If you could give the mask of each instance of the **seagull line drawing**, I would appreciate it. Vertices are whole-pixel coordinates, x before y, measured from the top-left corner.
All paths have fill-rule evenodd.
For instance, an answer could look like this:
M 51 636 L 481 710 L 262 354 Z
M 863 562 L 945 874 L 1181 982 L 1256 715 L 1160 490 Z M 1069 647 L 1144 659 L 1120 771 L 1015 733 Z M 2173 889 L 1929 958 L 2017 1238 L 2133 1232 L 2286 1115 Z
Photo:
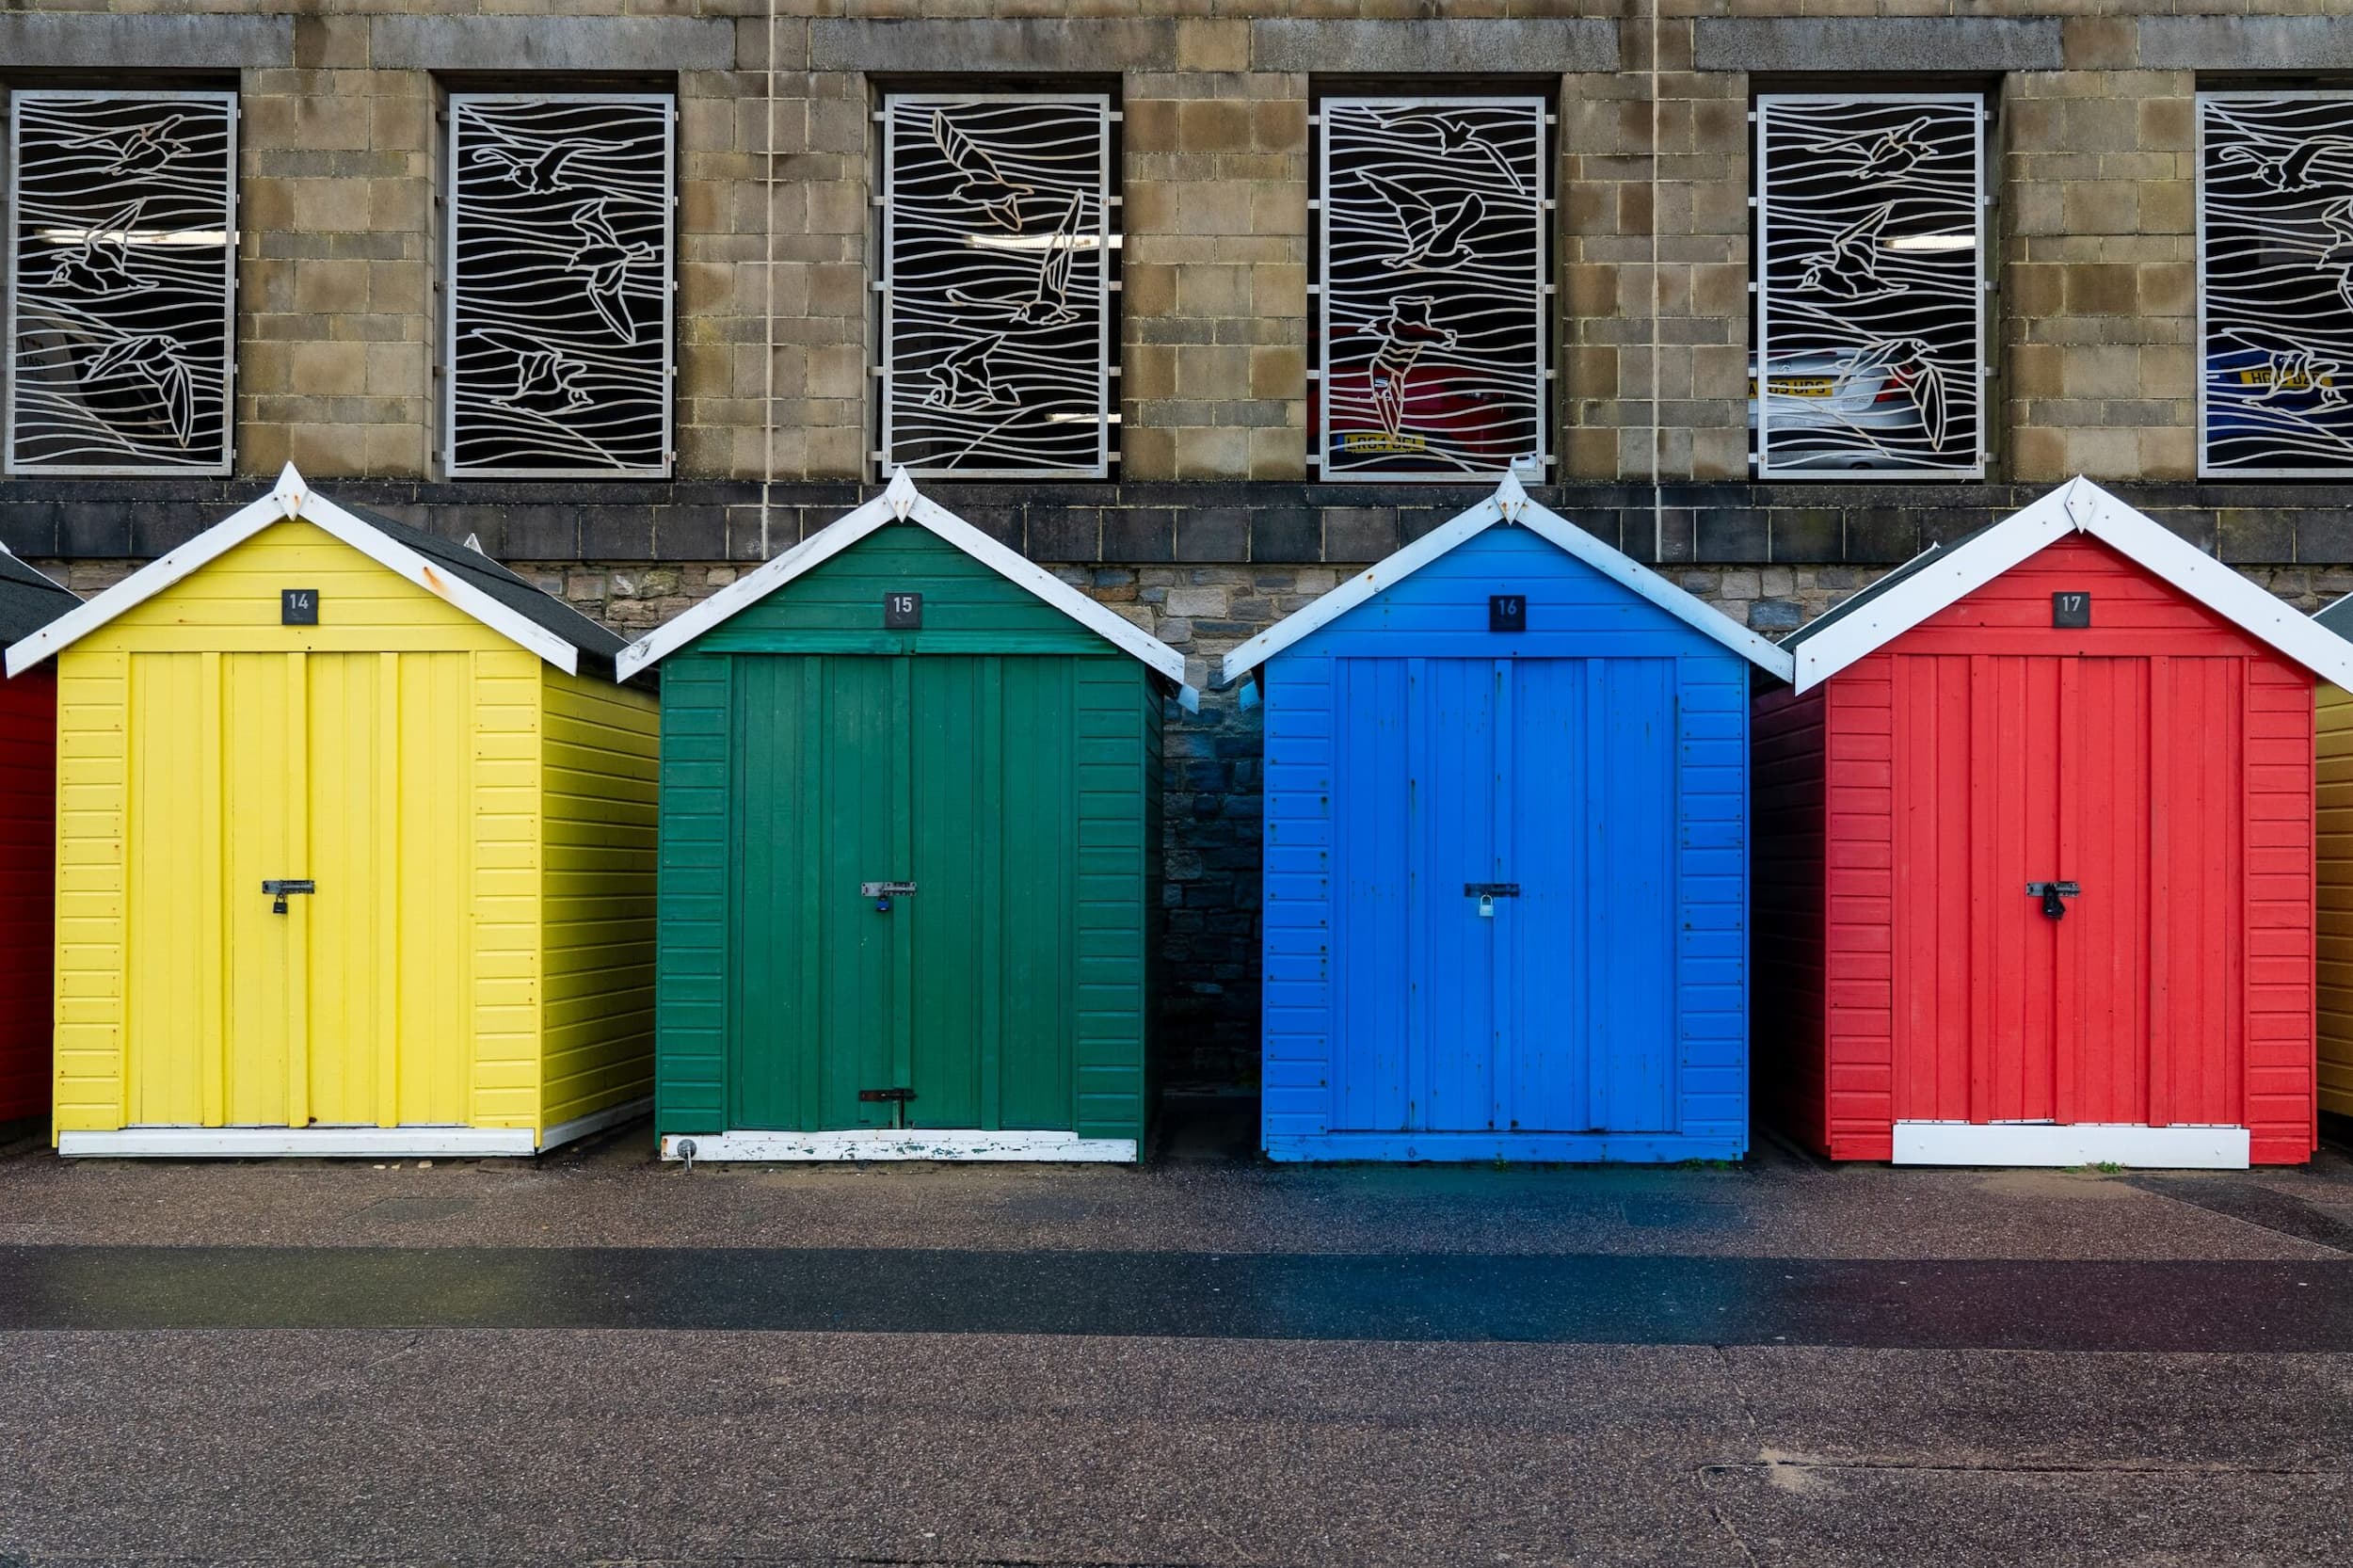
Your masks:
M 1432 325 L 1430 315 L 1434 299 L 1427 295 L 1393 297 L 1389 314 L 1372 323 L 1367 330 L 1383 340 L 1369 367 L 1369 398 L 1384 430 L 1392 437 L 1400 435 L 1403 428 L 1407 379 L 1425 348 L 1451 349 L 1457 342 L 1456 331 Z
M 1403 237 L 1404 250 L 1382 258 L 1384 265 L 1401 270 L 1441 271 L 1471 257 L 1466 236 L 1487 215 L 1483 199 L 1475 192 L 1468 193 L 1443 214 L 1426 198 L 1403 183 L 1369 172 L 1362 177 L 1392 209 Z
M 932 135 L 944 158 L 962 177 L 950 193 L 952 199 L 980 206 L 999 226 L 1018 232 L 1021 228 L 1019 199 L 1032 193 L 1032 187 L 1005 181 L 991 156 L 950 121 L 945 109 L 935 109 L 932 120 Z
M 535 152 L 526 151 L 532 145 L 488 125 L 483 128 L 505 141 L 506 146 L 476 146 L 470 151 L 467 162 L 475 165 L 489 165 L 501 168 L 507 179 L 526 192 L 541 194 L 575 188 L 563 175 L 564 166 L 587 145 L 575 140 L 561 140 L 546 144 Z
M 2353 312 L 2353 196 L 2337 199 L 2321 212 L 2320 220 L 2332 236 L 2330 242 L 2321 252 L 2318 264 L 2323 269 L 2332 266 L 2337 269 L 2337 289 L 2347 309 Z
M 156 172 L 186 150 L 185 144 L 170 134 L 190 116 L 175 112 L 151 123 L 120 131 L 97 131 L 66 140 L 61 145 L 68 148 L 102 147 L 114 154 L 113 161 L 100 171 L 108 177 Z
M 1509 182 L 1514 195 L 1526 195 L 1526 188 L 1517 172 L 1504 153 L 1465 119 L 1440 110 L 1424 108 L 1397 111 L 1380 120 L 1383 127 L 1415 132 L 1427 131 L 1437 136 L 1441 156 L 1451 156 L 1472 150 L 1489 161 Z
M 511 392 L 490 394 L 496 401 L 515 405 L 561 397 L 567 409 L 576 409 L 593 401 L 578 382 L 587 374 L 588 365 L 558 349 L 548 347 L 522 334 L 501 328 L 474 328 L 467 335 L 497 351 L 514 356 L 515 384 Z
M 1860 155 L 1860 164 L 1850 171 L 1865 180 L 1897 179 L 1913 171 L 1933 150 L 1923 135 L 1933 120 L 1924 114 L 1902 126 L 1880 133 L 1863 132 L 1822 139 L 1806 145 L 1805 151 L 1816 153 L 1852 152 Z
M 194 427 L 192 375 L 176 343 L 156 333 L 119 339 L 95 356 L 82 372 L 85 385 L 127 376 L 146 381 L 161 398 L 177 444 L 185 449 L 191 442 Z
M 43 286 L 92 298 L 104 298 L 146 290 L 153 285 L 134 273 L 129 264 L 128 236 L 143 215 L 144 197 L 124 207 L 103 224 L 87 229 L 77 244 L 56 260 Z
M 1831 237 L 1825 248 L 1805 264 L 1796 285 L 1801 289 L 1830 294 L 1852 301 L 1874 299 L 1903 292 L 1902 287 L 1887 285 L 1878 275 L 1880 239 L 1894 209 L 1891 202 L 1874 209 Z
M 987 364 L 988 356 L 1005 342 L 1005 333 L 998 332 L 976 339 L 947 353 L 930 374 L 932 385 L 922 398 L 923 405 L 952 412 L 972 412 L 1003 405 Z
M 1032 292 L 1025 298 L 978 296 L 957 288 L 949 289 L 946 296 L 954 303 L 1029 327 L 1057 326 L 1078 319 L 1079 312 L 1067 305 L 1067 292 L 1073 272 L 1079 227 L 1084 200 L 1083 193 L 1073 195 L 1070 204 L 1041 256 Z
M 2224 328 L 2223 332 L 2267 357 L 2271 371 L 2269 384 L 2249 401 L 2269 401 L 2284 392 L 2313 391 L 2323 407 L 2339 408 L 2347 402 L 2345 386 L 2353 379 L 2353 359 L 2307 344 L 2266 328 L 2247 324 Z
M 1948 404 L 1945 372 L 1931 357 L 1930 347 L 1923 339 L 1913 338 L 1875 340 L 1856 356 L 1842 376 L 1842 383 L 1874 371 L 1886 370 L 1892 374 L 1918 411 L 1931 454 L 1943 452 L 1948 422 Z
M 2313 167 L 2325 153 L 2353 153 L 2353 138 L 2319 136 L 2303 140 L 2286 153 L 2269 153 L 2249 145 L 2233 145 L 2222 148 L 2217 154 L 2217 161 L 2228 164 L 2249 164 L 2255 178 L 2278 193 L 2293 193 L 2315 188 L 2316 182 L 2312 177 Z
M 629 268 L 656 259 L 655 248 L 646 241 L 624 246 L 613 229 L 605 212 L 606 199 L 600 198 L 573 209 L 572 219 L 584 243 L 565 262 L 566 272 L 585 274 L 589 303 L 624 344 L 635 344 L 638 330 L 627 309 L 626 291 Z

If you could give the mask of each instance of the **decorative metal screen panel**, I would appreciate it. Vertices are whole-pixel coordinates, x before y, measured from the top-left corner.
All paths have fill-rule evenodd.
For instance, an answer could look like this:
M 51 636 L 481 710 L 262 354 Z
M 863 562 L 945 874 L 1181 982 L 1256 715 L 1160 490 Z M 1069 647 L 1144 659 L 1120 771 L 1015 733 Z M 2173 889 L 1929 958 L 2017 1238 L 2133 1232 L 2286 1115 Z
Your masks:
M 234 243 L 235 94 L 21 90 L 12 95 L 8 467 L 11 472 L 223 474 L 230 471 Z
M 1547 460 L 1547 170 L 1545 101 L 1533 98 L 1325 98 L 1319 106 L 1320 177 L 1318 462 L 1327 479 L 1434 479 L 1488 476 L 1513 467 L 1540 478 Z
M 2216 477 L 2341 477 L 2353 470 L 2353 93 L 2201 93 L 2200 97 L 2201 473 Z
M 456 476 L 663 476 L 670 462 L 672 325 L 673 106 L 668 95 L 452 94 L 444 424 L 447 470 Z
M 885 107 L 882 467 L 978 477 L 1105 477 L 1110 472 L 1113 344 L 1110 305 L 1111 101 L 1102 95 L 892 95 Z
M 1757 345 L 1750 392 L 1754 457 L 1759 475 L 1819 477 L 1849 472 L 1875 476 L 1974 477 L 1983 474 L 1983 100 L 1979 95 L 1763 95 L 1757 103 Z

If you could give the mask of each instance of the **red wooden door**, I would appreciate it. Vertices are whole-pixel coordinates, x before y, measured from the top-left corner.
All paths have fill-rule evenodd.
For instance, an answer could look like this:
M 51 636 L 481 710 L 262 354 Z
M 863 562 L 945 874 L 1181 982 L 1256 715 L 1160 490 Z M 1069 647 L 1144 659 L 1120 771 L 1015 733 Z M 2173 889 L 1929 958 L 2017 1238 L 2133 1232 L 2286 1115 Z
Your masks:
M 1894 1096 L 1897 1119 L 2147 1124 L 2239 1121 L 2240 725 L 2244 667 L 2241 659 L 1945 655 L 1897 657 L 1894 736 Z M 2049 880 L 2081 886 L 2056 920 L 2025 887 Z

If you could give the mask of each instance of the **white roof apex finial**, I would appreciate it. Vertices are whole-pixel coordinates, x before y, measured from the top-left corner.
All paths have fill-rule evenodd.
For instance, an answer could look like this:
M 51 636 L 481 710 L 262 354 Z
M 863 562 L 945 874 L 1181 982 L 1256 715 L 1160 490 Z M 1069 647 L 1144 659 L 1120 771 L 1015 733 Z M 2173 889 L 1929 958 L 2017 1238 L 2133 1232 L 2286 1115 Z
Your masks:
M 290 459 L 282 470 L 271 499 L 288 520 L 298 517 L 307 499 L 307 484 Z
M 1495 499 L 1505 519 L 1516 522 L 1529 501 L 1527 493 L 1516 474 L 1507 470 L 1497 487 Z
M 2077 474 L 2065 488 L 2062 499 L 2062 505 L 2075 531 L 2088 531 L 2098 515 L 2103 493 L 2085 475 Z
M 915 486 L 905 468 L 902 466 L 895 470 L 885 492 L 885 497 L 895 519 L 901 521 L 907 520 L 919 496 Z

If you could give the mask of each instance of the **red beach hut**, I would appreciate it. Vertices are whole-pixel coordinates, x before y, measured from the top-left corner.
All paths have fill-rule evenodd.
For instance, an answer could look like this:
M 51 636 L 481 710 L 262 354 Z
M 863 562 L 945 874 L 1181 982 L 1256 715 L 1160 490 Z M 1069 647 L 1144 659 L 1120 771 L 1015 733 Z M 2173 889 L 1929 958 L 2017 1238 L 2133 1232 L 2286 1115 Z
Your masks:
M 50 1107 L 56 732 L 55 673 L 45 667 L 0 683 L 0 1123 L 44 1114 Z M 79 598 L 0 548 L 0 650 L 75 607 Z
M 2349 644 L 2080 477 L 2008 520 L 1923 554 L 1789 638 L 1795 685 L 1761 695 L 1754 720 L 1757 1102 L 1803 1143 L 1832 1157 L 1929 1164 L 2228 1166 L 2304 1161 L 2315 1146 L 2313 682 L 2353 675 Z

